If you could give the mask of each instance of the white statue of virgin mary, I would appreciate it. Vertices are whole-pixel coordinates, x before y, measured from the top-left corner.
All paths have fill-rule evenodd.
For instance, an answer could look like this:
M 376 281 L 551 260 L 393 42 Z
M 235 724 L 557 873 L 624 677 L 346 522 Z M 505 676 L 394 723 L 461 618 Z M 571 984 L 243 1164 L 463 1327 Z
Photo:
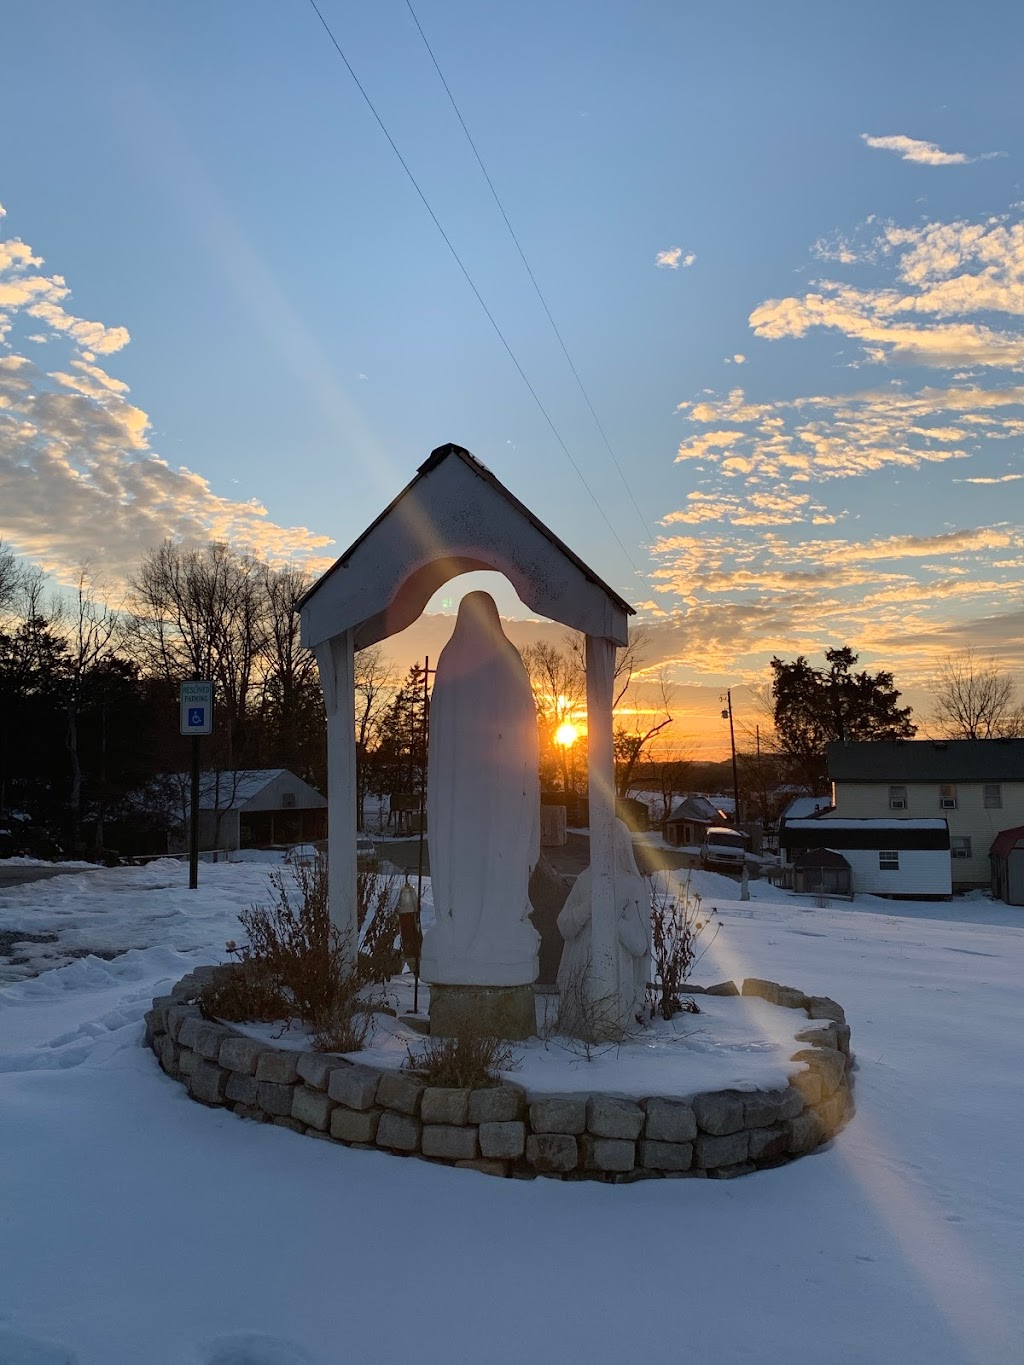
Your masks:
M 430 708 L 428 771 L 428 835 L 435 924 L 423 937 L 421 977 L 435 985 L 525 986 L 537 977 L 539 936 L 529 920 L 528 878 L 539 857 L 538 720 L 529 677 L 516 648 L 505 638 L 494 601 L 486 592 L 472 592 L 461 600 L 455 630 L 438 661 Z

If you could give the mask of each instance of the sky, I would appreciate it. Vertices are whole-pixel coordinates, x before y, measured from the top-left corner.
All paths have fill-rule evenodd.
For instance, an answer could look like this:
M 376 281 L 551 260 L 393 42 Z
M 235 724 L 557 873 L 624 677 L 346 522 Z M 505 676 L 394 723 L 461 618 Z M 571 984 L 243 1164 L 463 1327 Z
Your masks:
M 921 719 L 937 661 L 965 646 L 1024 677 L 1024 198 L 1018 88 L 1024 16 L 1015 4 L 713 4 L 434 0 L 321 1 L 320 12 L 438 221 L 434 222 L 309 0 L 140 6 L 128 0 L 38 0 L 6 12 L 0 69 L 8 114 L 0 190 L 0 537 L 61 582 L 86 563 L 114 597 L 145 553 L 164 538 L 218 539 L 320 570 L 356 538 L 439 444 L 465 445 L 637 610 L 648 631 L 646 667 L 675 682 L 678 751 L 712 756 L 726 743 L 718 696 L 731 686 L 741 723 L 757 720 L 752 698 L 770 660 L 850 643 L 869 667 L 890 669 Z M 462 582 L 446 588 L 400 654 L 438 648 Z M 539 298 L 458 116 L 474 142 L 543 297 Z M 506 586 L 496 595 L 507 615 L 529 616 Z

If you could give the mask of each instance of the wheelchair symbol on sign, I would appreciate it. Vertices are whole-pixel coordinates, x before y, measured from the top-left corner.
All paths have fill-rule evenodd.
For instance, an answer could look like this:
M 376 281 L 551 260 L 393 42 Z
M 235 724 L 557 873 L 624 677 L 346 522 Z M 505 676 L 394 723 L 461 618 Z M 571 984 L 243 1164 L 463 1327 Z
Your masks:
M 188 725 L 192 728 L 198 728 L 203 726 L 205 722 L 205 708 L 201 707 L 188 708 Z

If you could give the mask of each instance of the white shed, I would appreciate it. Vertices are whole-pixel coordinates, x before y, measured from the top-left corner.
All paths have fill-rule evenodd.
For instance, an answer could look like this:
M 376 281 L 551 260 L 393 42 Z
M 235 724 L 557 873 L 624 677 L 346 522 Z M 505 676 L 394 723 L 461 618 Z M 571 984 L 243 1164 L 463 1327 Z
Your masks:
M 200 774 L 199 825 L 199 847 L 204 850 L 220 849 L 231 850 L 311 841 L 325 837 L 327 801 L 321 793 L 290 771 L 279 769 L 206 771 Z M 191 798 L 190 775 L 182 773 L 169 780 L 178 794 L 176 804 L 182 816 L 182 827 L 169 835 L 169 851 L 177 852 L 187 848 L 186 831 L 189 825 Z
M 840 853 L 850 865 L 853 891 L 897 897 L 948 898 L 952 892 L 949 828 L 945 819 L 929 818 L 899 820 L 838 818 L 826 812 L 819 816 L 802 819 L 784 820 L 780 829 L 780 851 L 782 868 L 789 867 L 807 850 L 827 848 Z

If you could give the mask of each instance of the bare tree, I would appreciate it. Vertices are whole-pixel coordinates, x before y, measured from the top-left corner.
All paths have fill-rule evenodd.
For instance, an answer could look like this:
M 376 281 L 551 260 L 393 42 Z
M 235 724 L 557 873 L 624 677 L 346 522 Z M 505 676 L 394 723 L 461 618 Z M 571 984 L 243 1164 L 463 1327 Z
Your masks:
M 976 657 L 971 649 L 948 655 L 932 682 L 933 712 L 929 718 L 944 737 L 961 739 L 986 739 L 1024 736 L 1024 707 L 1017 703 L 1017 685 L 1010 674 Z
M 355 656 L 355 720 L 357 775 L 357 820 L 359 829 L 363 829 L 363 805 L 365 796 L 370 789 L 371 754 L 379 743 L 382 724 L 395 695 L 395 678 L 393 665 L 379 643 L 357 652 Z
M 75 596 L 69 609 L 51 612 L 51 622 L 62 624 L 68 647 L 64 682 L 65 740 L 71 771 L 69 803 L 70 843 L 75 850 L 80 842 L 82 803 L 82 770 L 79 749 L 79 721 L 86 702 L 86 689 L 92 674 L 116 653 L 119 642 L 120 620 L 118 613 L 99 600 L 93 590 L 88 568 L 83 565 L 79 571 Z
M 16 598 L 23 574 L 12 550 L 0 539 L 0 617 L 6 613 Z
M 569 637 L 565 650 L 543 641 L 523 647 L 521 654 L 531 680 L 538 717 L 542 769 L 557 770 L 560 774 L 563 792 L 569 794 L 572 788 L 569 752 L 571 746 L 555 739 L 561 728 L 580 719 L 585 712 L 586 700 L 586 682 L 581 650 L 574 637 Z
M 673 724 L 672 712 L 675 690 L 663 670 L 651 686 L 655 695 L 644 697 L 642 688 L 632 680 L 635 664 L 629 667 L 630 683 L 620 691 L 614 735 L 614 747 L 616 762 L 616 793 L 621 798 L 625 798 L 636 773 L 657 736 Z

